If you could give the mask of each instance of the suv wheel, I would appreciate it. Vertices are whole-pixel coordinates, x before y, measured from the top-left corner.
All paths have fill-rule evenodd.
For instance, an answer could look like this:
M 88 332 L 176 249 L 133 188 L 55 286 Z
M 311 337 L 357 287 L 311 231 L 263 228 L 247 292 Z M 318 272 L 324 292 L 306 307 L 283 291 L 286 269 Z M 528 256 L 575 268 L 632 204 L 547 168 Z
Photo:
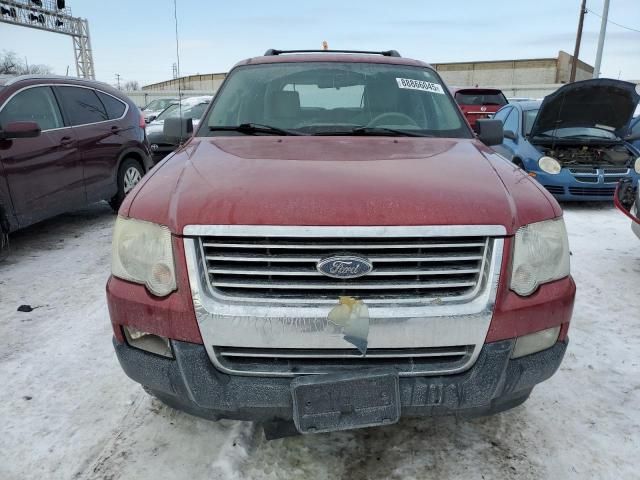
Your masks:
M 112 208 L 117 211 L 127 194 L 137 185 L 144 175 L 144 169 L 137 161 L 131 158 L 128 158 L 123 161 L 119 169 L 117 181 L 118 187 L 118 192 L 109 202 Z

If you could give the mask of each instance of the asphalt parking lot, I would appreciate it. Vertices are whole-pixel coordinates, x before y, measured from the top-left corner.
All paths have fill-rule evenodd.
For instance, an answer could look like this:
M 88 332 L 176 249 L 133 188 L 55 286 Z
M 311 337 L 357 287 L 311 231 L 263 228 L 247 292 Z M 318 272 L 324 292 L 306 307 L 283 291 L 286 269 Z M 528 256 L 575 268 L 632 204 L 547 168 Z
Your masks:
M 2 420 L 0 479 L 57 478 L 315 478 L 373 479 L 394 478 L 626 478 L 638 478 L 640 442 L 640 321 L 640 245 L 631 232 L 628 220 L 610 205 L 564 205 L 572 253 L 572 269 L 578 288 L 568 352 L 559 372 L 550 380 L 538 386 L 526 404 L 502 415 L 465 421 L 448 418 L 405 420 L 391 427 L 264 441 L 261 430 L 248 423 L 229 421 L 212 423 L 169 409 L 148 396 L 122 373 L 113 351 L 104 288 L 110 267 L 111 228 L 115 218 L 106 204 L 98 204 L 25 229 L 12 236 L 12 255 L 0 267 L 0 377 L 5 385 L 0 392 L 0 416 Z M 36 308 L 30 312 L 16 311 L 23 303 Z

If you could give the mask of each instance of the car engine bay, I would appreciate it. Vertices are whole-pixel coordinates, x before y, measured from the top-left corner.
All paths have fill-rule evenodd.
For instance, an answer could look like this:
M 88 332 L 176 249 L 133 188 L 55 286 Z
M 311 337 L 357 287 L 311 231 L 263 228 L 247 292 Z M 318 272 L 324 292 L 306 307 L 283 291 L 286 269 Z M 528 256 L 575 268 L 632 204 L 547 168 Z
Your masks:
M 557 160 L 561 165 L 566 166 L 588 165 L 597 166 L 632 167 L 635 157 L 626 146 L 619 144 L 610 146 L 561 146 L 557 145 L 553 148 L 544 150 L 544 154 Z

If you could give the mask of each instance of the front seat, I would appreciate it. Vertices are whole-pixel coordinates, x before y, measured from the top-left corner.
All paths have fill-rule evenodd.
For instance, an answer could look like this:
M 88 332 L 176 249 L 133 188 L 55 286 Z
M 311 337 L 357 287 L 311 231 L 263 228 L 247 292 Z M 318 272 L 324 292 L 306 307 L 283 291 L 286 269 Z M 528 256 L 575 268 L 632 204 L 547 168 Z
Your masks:
M 294 128 L 300 121 L 301 111 L 299 93 L 296 91 L 276 91 L 267 97 L 267 105 L 265 117 L 268 119 L 268 123 L 277 126 L 285 128 Z

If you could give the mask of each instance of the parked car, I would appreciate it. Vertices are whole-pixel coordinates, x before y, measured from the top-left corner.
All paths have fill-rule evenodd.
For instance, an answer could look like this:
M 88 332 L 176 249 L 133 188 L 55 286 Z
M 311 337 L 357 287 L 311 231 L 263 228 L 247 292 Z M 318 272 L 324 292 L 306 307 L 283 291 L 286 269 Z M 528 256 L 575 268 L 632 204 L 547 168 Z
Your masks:
M 396 51 L 346 54 L 332 51 L 298 53 L 269 50 L 264 56 L 240 62 L 230 72 L 191 138 L 166 161 L 158 165 L 121 207 L 114 231 L 112 273 L 106 288 L 117 356 L 125 372 L 166 404 L 209 419 L 232 418 L 264 422 L 268 438 L 280 436 L 292 425 L 303 434 L 395 423 L 399 417 L 445 414 L 472 415 L 495 413 L 525 402 L 535 385 L 555 373 L 565 353 L 576 286 L 570 275 L 567 236 L 560 206 L 536 181 L 486 146 L 502 142 L 502 122 L 479 119 L 477 139 L 438 73 L 426 63 L 401 57 Z M 167 118 L 164 125 L 165 134 L 174 137 L 192 129 L 192 119 Z
M 133 102 L 116 90 L 103 83 L 63 77 L 43 76 L 20 76 L 9 79 L 3 79 L 0 84 L 0 226 L 3 248 L 8 244 L 8 233 L 91 202 L 107 199 L 116 210 L 126 195 L 152 165 L 142 115 Z
M 631 116 L 640 97 L 633 84 L 612 79 L 595 79 L 566 84 L 541 102 L 519 102 L 503 107 L 493 118 L 504 122 L 504 141 L 493 149 L 532 175 L 559 200 L 593 201 L 602 200 L 612 201 L 617 182 L 624 178 L 639 179 L 640 173 L 633 167 L 640 152 L 623 140 L 627 132 Z
M 175 98 L 159 98 L 151 101 L 151 102 L 141 109 L 144 115 L 146 123 L 149 123 L 156 119 L 159 114 L 170 106 L 179 102 L 179 99 Z
M 615 206 L 628 217 L 631 219 L 631 228 L 635 235 L 640 239 L 640 187 L 637 182 L 635 185 L 631 179 L 624 179 L 619 182 L 614 199 Z M 638 169 L 640 169 L 640 157 L 636 162 Z
M 501 90 L 490 88 L 475 88 L 454 88 L 453 90 L 455 99 L 473 129 L 476 130 L 476 121 L 479 119 L 489 118 L 503 106 L 509 103 Z
M 181 114 L 183 118 L 191 119 L 194 126 L 197 126 L 199 121 L 212 99 L 212 96 L 199 96 L 186 99 L 181 102 L 171 105 L 158 115 L 156 119 L 148 125 L 147 132 L 154 163 L 157 163 L 178 147 L 180 139 L 166 136 L 163 131 L 164 122 L 168 118 L 179 118 Z

